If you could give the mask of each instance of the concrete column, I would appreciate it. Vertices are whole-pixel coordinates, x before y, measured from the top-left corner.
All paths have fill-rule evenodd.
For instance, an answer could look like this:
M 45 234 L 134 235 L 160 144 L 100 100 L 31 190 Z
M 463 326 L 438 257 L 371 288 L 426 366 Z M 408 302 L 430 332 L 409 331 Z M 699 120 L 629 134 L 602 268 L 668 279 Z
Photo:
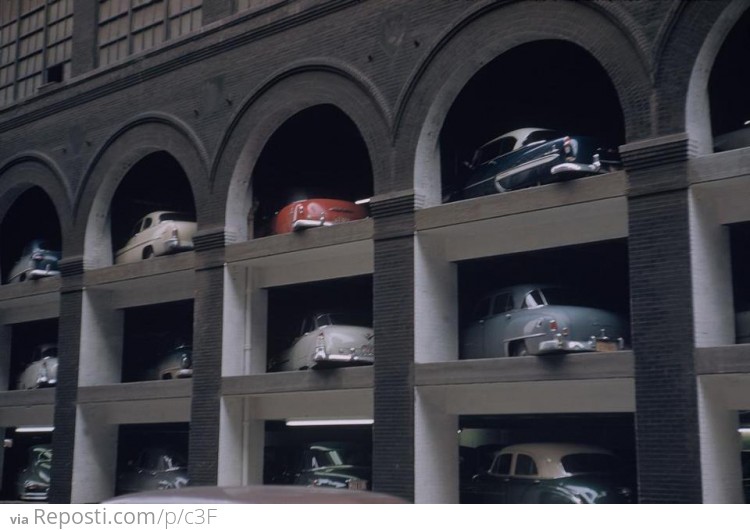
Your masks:
M 415 503 L 457 503 L 459 499 L 458 494 L 459 483 L 458 424 L 457 416 L 444 413 L 439 403 L 430 400 L 417 389 L 415 393 L 415 433 L 414 442 L 415 464 Z
M 222 486 L 256 484 L 263 484 L 263 462 L 265 439 L 265 426 L 263 421 L 253 419 L 251 413 L 251 406 L 247 398 L 226 398 L 222 400 L 218 476 L 218 485 Z
M 11 380 L 10 374 L 11 364 L 11 350 L 12 328 L 10 325 L 2 325 L 0 328 L 0 391 L 8 390 L 12 388 L 14 383 Z
M 696 347 L 706 347 L 733 344 L 735 340 L 731 261 L 729 228 L 718 223 L 715 203 L 697 195 L 696 191 L 690 191 L 690 229 L 692 289 Z
M 117 425 L 105 423 L 106 419 L 98 411 L 79 407 L 77 416 L 76 429 L 76 441 L 73 460 L 71 503 L 96 503 L 114 496 L 116 476 L 118 429 Z
M 440 244 L 427 236 L 419 236 L 416 241 L 414 278 L 415 290 L 415 362 L 435 362 L 456 360 L 458 356 L 458 295 L 456 265 L 445 260 Z
M 123 336 L 123 311 L 112 308 L 110 292 L 102 291 L 86 290 L 84 294 L 81 321 L 82 333 L 81 337 L 79 382 L 79 386 L 85 386 L 121 383 Z
M 256 287 L 252 269 L 244 267 L 227 267 L 225 274 L 225 284 L 222 376 L 227 376 L 266 373 L 267 308 L 267 291 Z
M 728 409 L 721 396 L 721 390 L 717 385 L 707 381 L 698 381 L 698 396 L 701 448 L 701 464 L 703 503 L 744 503 L 742 484 L 741 437 L 738 431 L 738 412 Z

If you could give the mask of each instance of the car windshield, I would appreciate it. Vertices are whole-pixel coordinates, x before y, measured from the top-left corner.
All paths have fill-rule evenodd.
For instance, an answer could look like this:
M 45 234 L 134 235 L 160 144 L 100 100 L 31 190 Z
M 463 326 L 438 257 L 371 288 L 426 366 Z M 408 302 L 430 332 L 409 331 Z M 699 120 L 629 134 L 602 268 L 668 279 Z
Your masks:
M 516 143 L 516 139 L 511 136 L 506 136 L 497 139 L 485 145 L 478 149 L 474 159 L 474 164 L 477 165 L 483 164 L 498 157 L 506 154 L 512 151 Z
M 195 217 L 189 213 L 177 212 L 166 212 L 159 215 L 160 222 L 167 221 L 192 222 L 195 222 Z
M 371 321 L 365 314 L 351 313 L 325 313 L 316 316 L 316 327 L 320 327 L 330 325 L 347 325 L 367 327 L 371 327 Z
M 615 456 L 604 453 L 576 453 L 562 457 L 561 462 L 566 472 L 570 474 L 593 473 L 616 473 L 620 471 L 621 467 L 621 463 Z

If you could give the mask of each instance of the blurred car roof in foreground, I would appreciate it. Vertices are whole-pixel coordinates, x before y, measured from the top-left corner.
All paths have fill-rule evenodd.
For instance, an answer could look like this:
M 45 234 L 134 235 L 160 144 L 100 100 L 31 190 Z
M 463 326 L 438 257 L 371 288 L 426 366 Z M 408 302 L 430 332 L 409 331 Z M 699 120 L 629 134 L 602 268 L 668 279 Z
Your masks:
M 406 501 L 394 496 L 366 491 L 326 488 L 317 488 L 298 486 L 270 486 L 253 485 L 228 487 L 208 486 L 201 486 L 143 492 L 124 495 L 112 498 L 102 502 L 108 504 L 270 504 L 381 504 L 406 503 Z

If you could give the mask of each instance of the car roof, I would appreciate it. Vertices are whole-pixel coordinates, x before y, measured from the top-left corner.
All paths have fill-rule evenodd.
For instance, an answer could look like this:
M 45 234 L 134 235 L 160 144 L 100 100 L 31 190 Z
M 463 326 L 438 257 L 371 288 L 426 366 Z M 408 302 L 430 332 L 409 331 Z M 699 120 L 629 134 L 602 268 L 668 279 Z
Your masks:
M 528 127 L 526 128 L 521 128 L 510 131 L 492 139 L 485 143 L 481 145 L 479 149 L 481 149 L 488 145 L 493 143 L 498 140 L 502 138 L 511 136 L 517 139 L 527 137 L 531 132 L 544 131 L 553 131 L 553 129 Z
M 222 504 L 228 503 L 243 504 L 378 504 L 405 503 L 406 501 L 390 495 L 365 491 L 329 488 L 317 488 L 302 486 L 282 486 L 250 485 L 225 487 L 215 486 L 202 486 L 142 492 L 120 496 L 103 502 L 109 504 Z
M 511 445 L 504 448 L 498 454 L 515 453 L 523 453 L 541 458 L 543 457 L 555 459 L 559 459 L 570 454 L 588 453 L 607 454 L 614 454 L 610 451 L 600 447 L 591 445 L 574 443 L 553 443 L 527 443 Z

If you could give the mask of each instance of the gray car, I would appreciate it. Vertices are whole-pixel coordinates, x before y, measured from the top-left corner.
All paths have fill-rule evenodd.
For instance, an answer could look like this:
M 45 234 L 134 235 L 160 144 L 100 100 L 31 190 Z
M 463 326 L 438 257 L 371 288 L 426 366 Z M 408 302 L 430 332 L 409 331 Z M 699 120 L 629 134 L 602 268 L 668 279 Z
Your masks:
M 117 479 L 117 494 L 122 494 L 153 490 L 182 488 L 189 484 L 187 472 L 187 461 L 180 455 L 170 449 L 160 448 L 149 448 L 140 452 L 137 458 L 129 462 L 126 470 Z
M 627 320 L 613 312 L 595 307 L 576 291 L 559 286 L 527 284 L 510 287 L 492 293 L 480 299 L 463 334 L 461 341 L 462 357 L 468 359 L 544 354 L 554 352 L 613 351 L 624 349 L 628 328 Z
M 25 246 L 20 257 L 13 266 L 6 278 L 6 283 L 15 283 L 38 279 L 47 277 L 58 276 L 60 273 L 58 264 L 61 258 L 61 252 L 56 250 L 50 250 L 51 244 L 43 239 L 34 239 Z
M 58 361 L 57 354 L 57 346 L 54 342 L 38 345 L 34 350 L 31 362 L 22 372 L 18 377 L 17 388 L 23 390 L 55 386 L 57 382 Z

